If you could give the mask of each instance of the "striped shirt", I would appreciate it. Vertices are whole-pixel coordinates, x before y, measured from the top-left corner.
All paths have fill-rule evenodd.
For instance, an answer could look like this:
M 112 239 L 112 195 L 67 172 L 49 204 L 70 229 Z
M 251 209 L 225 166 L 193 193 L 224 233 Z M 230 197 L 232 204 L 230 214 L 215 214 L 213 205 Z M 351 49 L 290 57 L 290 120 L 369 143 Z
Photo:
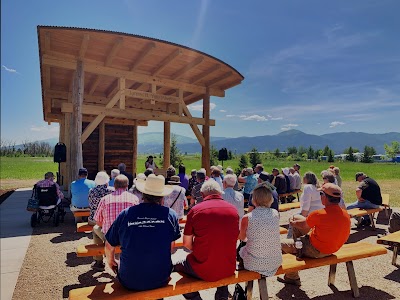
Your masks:
M 64 197 L 63 193 L 60 190 L 60 188 L 58 184 L 52 180 L 48 179 L 44 179 L 36 183 L 37 188 L 38 187 L 47 188 L 45 187 L 50 187 L 54 185 L 56 186 L 57 196 L 58 194 L 59 199 L 63 199 Z
M 130 193 L 124 189 L 119 189 L 102 198 L 99 204 L 96 212 L 94 216 L 94 220 L 98 223 L 102 224 L 102 231 L 105 235 L 121 211 L 132 206 L 139 204 L 139 199 L 134 195 Z

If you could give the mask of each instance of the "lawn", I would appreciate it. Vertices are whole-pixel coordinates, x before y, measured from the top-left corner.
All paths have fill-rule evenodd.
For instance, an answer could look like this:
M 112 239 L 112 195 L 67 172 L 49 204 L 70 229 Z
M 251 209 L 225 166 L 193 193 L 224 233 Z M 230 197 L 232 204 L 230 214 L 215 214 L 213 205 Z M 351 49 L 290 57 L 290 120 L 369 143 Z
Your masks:
M 366 173 L 373 178 L 377 180 L 381 187 L 383 193 L 389 193 L 391 206 L 400 207 L 400 165 L 391 163 L 374 163 L 370 164 L 347 162 L 335 162 L 334 165 L 340 168 L 343 181 L 343 189 L 345 193 L 345 198 L 347 203 L 355 201 L 355 189 L 357 185 L 354 177 L 355 173 L 360 171 Z M 5 189 L 21 187 L 30 187 L 37 181 L 42 178 L 45 172 L 50 171 L 56 172 L 58 168 L 58 164 L 54 163 L 52 158 L 35 157 L 19 157 L 15 158 L 5 157 L 0 157 L 0 185 L 1 189 Z M 318 177 L 321 171 L 328 168 L 331 163 L 325 162 L 315 162 L 304 161 L 298 162 L 301 166 L 301 173 L 303 174 L 308 171 L 314 172 Z M 201 155 L 188 155 L 183 157 L 183 162 L 186 167 L 186 172 L 189 173 L 191 169 L 199 169 L 201 162 Z M 264 169 L 270 173 L 273 167 L 281 168 L 291 166 L 296 162 L 292 161 L 275 160 L 263 161 Z M 147 157 L 143 155 L 139 155 L 137 164 L 139 173 L 145 170 L 144 163 Z M 230 166 L 235 170 L 238 166 L 239 160 L 224 161 L 224 167 Z M 161 167 L 158 156 L 155 161 Z

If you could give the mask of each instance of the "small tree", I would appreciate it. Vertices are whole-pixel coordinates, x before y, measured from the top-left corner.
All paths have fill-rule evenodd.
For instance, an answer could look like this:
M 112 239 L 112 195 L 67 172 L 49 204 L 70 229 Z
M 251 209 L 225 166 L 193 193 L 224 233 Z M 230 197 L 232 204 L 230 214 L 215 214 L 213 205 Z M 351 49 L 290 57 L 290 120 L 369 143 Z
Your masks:
M 303 157 L 303 154 L 307 153 L 307 149 L 305 147 L 301 146 L 299 146 L 298 151 L 298 156 Z
M 248 164 L 248 159 L 246 155 L 244 154 L 243 153 L 240 157 L 239 162 L 239 166 L 235 171 L 236 175 L 239 176 L 243 169 L 246 168 L 247 168 Z
M 328 145 L 326 145 L 323 151 L 323 156 L 329 156 L 329 153 L 330 149 Z
M 280 156 L 280 152 L 279 148 L 276 148 L 274 153 L 276 158 L 279 158 Z
M 232 160 L 233 159 L 233 155 L 231 150 L 229 150 L 228 153 L 228 160 Z
M 346 157 L 346 160 L 349 161 L 354 162 L 355 160 L 355 158 L 353 152 L 353 148 L 350 146 L 348 149 L 348 153 Z
M 334 162 L 334 152 L 331 150 L 329 150 L 328 158 L 328 162 Z
M 261 155 L 260 154 L 255 147 L 253 148 L 252 148 L 250 153 L 249 154 L 250 164 L 252 165 L 253 169 L 257 164 L 262 163 Z
M 307 158 L 309 159 L 313 159 L 315 155 L 315 152 L 313 148 L 311 147 L 313 146 L 309 146 L 308 150 L 307 151 Z
M 212 145 L 211 144 L 210 151 L 210 165 L 213 166 L 218 164 L 218 150 Z
M 384 144 L 384 148 L 387 156 L 392 159 L 395 159 L 397 155 L 400 151 L 400 145 L 399 141 L 393 141 L 392 140 L 391 145 Z
M 294 155 L 298 153 L 296 152 L 298 152 L 296 147 L 294 146 L 290 147 L 288 147 L 287 150 L 288 155 Z
M 372 163 L 373 161 L 373 155 L 377 154 L 376 153 L 376 151 L 373 147 L 365 146 L 363 156 L 362 154 L 361 162 L 366 163 Z
M 178 167 L 182 162 L 182 156 L 177 146 L 177 139 L 175 135 L 173 134 L 171 137 L 170 157 L 170 164 L 176 167 Z M 170 166 L 164 166 L 164 164 L 163 163 L 164 168 L 168 168 Z
M 346 148 L 343 152 L 345 154 L 349 154 L 351 149 L 352 153 L 355 153 L 360 152 L 358 148 L 348 147 L 350 148 Z

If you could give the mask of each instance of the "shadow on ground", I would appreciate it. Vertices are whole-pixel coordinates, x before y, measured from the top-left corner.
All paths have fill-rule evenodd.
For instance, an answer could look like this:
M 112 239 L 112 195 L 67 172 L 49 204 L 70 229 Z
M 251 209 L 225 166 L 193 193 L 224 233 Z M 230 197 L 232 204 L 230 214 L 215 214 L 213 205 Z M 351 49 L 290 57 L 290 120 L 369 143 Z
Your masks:
M 66 286 L 63 289 L 63 298 L 67 298 L 68 300 L 69 295 L 69 291 L 79 288 L 97 285 L 104 283 L 112 282 L 115 278 L 115 277 L 106 272 L 100 272 L 92 270 L 89 271 L 78 276 L 78 278 L 79 284 L 75 284 Z
M 279 291 L 276 296 L 281 299 L 312 299 L 325 300 L 348 299 L 354 299 L 352 293 L 350 289 L 346 291 L 340 291 L 334 286 L 331 287 L 333 294 L 332 294 L 310 298 L 301 288 L 295 286 L 287 285 Z M 379 290 L 369 286 L 364 286 L 359 289 L 360 295 L 360 299 L 363 299 L 367 295 L 376 299 L 383 300 L 396 299 L 396 297 L 381 290 Z

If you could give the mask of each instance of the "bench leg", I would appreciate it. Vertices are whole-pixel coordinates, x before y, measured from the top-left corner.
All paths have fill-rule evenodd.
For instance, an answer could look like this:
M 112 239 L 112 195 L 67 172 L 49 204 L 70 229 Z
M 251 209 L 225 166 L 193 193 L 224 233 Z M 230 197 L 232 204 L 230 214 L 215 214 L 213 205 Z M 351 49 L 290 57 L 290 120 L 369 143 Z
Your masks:
M 330 267 L 328 281 L 328 286 L 334 285 L 335 281 L 335 277 L 336 273 L 337 264 L 334 264 L 330 265 Z
M 259 289 L 260 299 L 263 300 L 268 300 L 268 291 L 267 286 L 266 277 L 262 277 L 262 278 L 258 280 Z
M 359 291 L 358 287 L 355 273 L 353 263 L 352 261 L 347 261 L 346 264 L 349 280 L 351 288 L 353 293 L 353 297 L 358 298 L 359 296 Z
M 252 299 L 253 285 L 253 281 L 248 281 L 246 285 L 246 288 L 247 300 L 251 300 Z
M 376 229 L 375 225 L 375 221 L 374 217 L 375 213 L 373 213 L 369 215 L 371 222 L 372 229 L 375 231 Z
M 392 265 L 396 266 L 396 262 L 398 253 L 399 246 L 394 246 L 393 253 L 392 261 Z

